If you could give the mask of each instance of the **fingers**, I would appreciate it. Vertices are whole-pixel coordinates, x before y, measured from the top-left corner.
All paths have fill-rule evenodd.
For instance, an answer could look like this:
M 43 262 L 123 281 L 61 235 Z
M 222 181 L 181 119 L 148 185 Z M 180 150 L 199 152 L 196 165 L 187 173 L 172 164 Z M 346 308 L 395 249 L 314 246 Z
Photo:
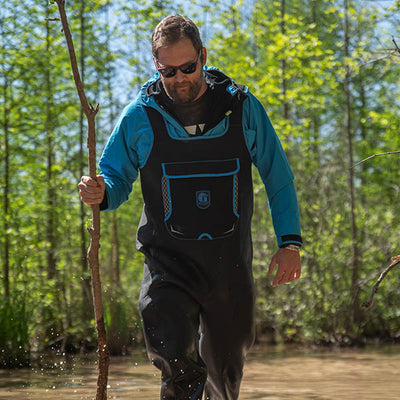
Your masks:
M 294 251 L 281 248 L 273 257 L 270 265 L 268 273 L 271 274 L 276 268 L 278 266 L 276 274 L 272 283 L 273 287 L 284 284 L 290 282 L 299 278 L 301 274 L 301 262 L 299 252 Z
M 273 257 L 271 261 L 269 266 L 268 275 L 272 274 L 276 267 L 277 263 L 277 261 L 275 257 Z
M 287 282 L 288 282 L 298 279 L 300 276 L 300 272 L 296 270 L 291 270 L 291 271 L 287 273 Z
M 296 270 L 293 272 L 291 281 L 300 278 L 301 274 L 301 270 L 299 269 L 300 270 Z
M 300 273 L 301 272 L 293 271 L 289 273 L 288 272 L 285 281 L 282 283 L 287 283 L 295 280 L 299 278 L 300 277 Z
M 301 273 L 301 269 L 295 269 L 279 267 L 273 282 L 272 285 L 274 287 L 278 285 L 284 284 L 296 280 L 300 277 Z
M 87 186 L 95 187 L 99 185 L 104 185 L 104 177 L 101 175 L 97 175 L 96 177 L 97 181 L 88 176 L 82 176 L 81 179 L 80 184 L 79 182 L 78 187 L 82 187 Z
M 273 281 L 272 286 L 275 287 L 284 283 L 286 283 L 285 278 L 285 271 L 284 271 L 279 268 L 278 269 L 278 270 Z
M 97 181 L 87 176 L 83 176 L 80 181 L 78 185 L 81 200 L 86 204 L 90 206 L 95 205 L 101 203 L 104 197 L 105 189 L 105 185 L 104 178 L 100 175 L 96 176 Z

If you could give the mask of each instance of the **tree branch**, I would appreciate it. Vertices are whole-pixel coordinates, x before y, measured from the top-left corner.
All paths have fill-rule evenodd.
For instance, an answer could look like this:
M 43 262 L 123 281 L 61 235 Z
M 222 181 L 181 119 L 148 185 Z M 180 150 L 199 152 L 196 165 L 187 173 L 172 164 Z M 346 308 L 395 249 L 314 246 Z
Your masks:
M 103 312 L 103 306 L 98 256 L 100 244 L 100 209 L 98 204 L 92 207 L 92 226 L 88 229 L 91 238 L 88 253 L 88 258 L 92 279 L 94 310 L 96 322 L 96 327 L 98 339 L 99 365 L 99 372 L 97 384 L 96 400 L 106 400 L 107 396 L 107 387 L 109 360 L 109 353 L 107 345 L 105 326 Z M 95 124 L 95 117 L 99 109 L 99 105 L 94 106 L 88 103 L 80 76 L 71 33 L 69 27 L 67 17 L 65 10 L 65 0 L 55 0 L 58 7 L 63 29 L 67 44 L 73 76 L 82 108 L 88 122 L 88 137 L 87 141 L 88 151 L 89 174 L 92 179 L 96 180 L 96 147 Z
M 351 168 L 353 168 L 373 158 L 380 156 L 388 155 L 393 154 L 399 154 L 400 152 L 400 150 L 396 151 L 393 151 L 382 153 L 375 154 L 364 159 L 353 165 Z
M 397 44 L 394 38 L 392 38 L 392 42 L 394 43 L 395 47 L 395 49 L 393 49 L 388 53 L 382 56 L 372 60 L 368 61 L 363 65 L 365 65 L 377 62 L 389 57 L 396 53 L 400 53 L 400 49 Z
M 377 291 L 380 284 L 389 272 L 391 270 L 398 264 L 400 263 L 400 255 L 391 258 L 391 262 L 387 268 L 381 273 L 377 281 L 373 287 L 370 295 L 368 300 L 362 304 L 362 308 L 363 307 L 369 308 L 372 303 L 373 298 L 374 296 Z
M 395 46 L 395 50 L 399 53 L 400 53 L 400 49 L 397 44 L 394 38 L 392 38 L 392 40 Z
M 396 53 L 396 50 L 391 50 L 390 52 L 382 56 L 372 60 L 365 62 L 364 66 L 365 65 L 377 62 L 389 57 Z

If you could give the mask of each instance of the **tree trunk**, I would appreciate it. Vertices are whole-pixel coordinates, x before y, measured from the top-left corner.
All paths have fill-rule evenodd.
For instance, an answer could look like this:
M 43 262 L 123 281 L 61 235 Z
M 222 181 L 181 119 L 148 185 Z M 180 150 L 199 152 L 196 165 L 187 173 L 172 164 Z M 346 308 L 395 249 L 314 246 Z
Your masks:
M 367 114 L 367 106 L 366 89 L 363 80 L 363 76 L 360 76 L 359 83 L 358 81 L 359 86 L 360 98 L 361 103 L 360 108 L 361 106 L 360 113 L 360 121 L 361 138 L 364 143 L 367 141 L 367 128 L 366 124 Z M 366 165 L 363 163 L 361 166 L 361 187 L 366 187 L 367 183 L 364 173 L 366 169 Z M 363 209 L 367 209 L 368 207 L 366 197 L 363 191 L 360 197 L 360 201 Z M 360 233 L 361 234 L 360 243 L 363 243 L 363 240 L 365 232 L 362 229 Z
M 126 324 L 123 318 L 123 311 L 119 300 L 121 292 L 120 289 L 121 285 L 120 278 L 120 247 L 118 233 L 118 225 L 117 212 L 113 210 L 113 221 L 111 227 L 111 247 L 109 273 L 110 275 L 110 284 L 108 294 L 110 309 L 110 323 L 108 335 L 108 340 L 110 353 L 116 355 L 124 354 L 127 343 L 126 336 L 122 330 Z
M 289 118 L 289 105 L 287 101 L 287 80 L 286 76 L 287 70 L 287 66 L 286 59 L 284 54 L 281 59 L 281 79 L 282 101 L 282 116 L 286 122 Z M 286 9 L 286 0 L 281 0 L 280 12 L 281 16 L 280 26 L 283 37 L 286 33 L 286 23 L 285 19 Z
M 118 233 L 118 213 L 115 209 L 112 214 L 111 235 L 110 266 L 109 264 L 109 285 L 108 296 L 110 311 L 110 324 L 108 332 L 108 340 L 109 350 L 111 354 L 120 355 L 124 354 L 128 340 L 124 327 L 126 326 L 126 322 L 120 300 L 121 296 L 120 267 L 120 245 Z M 114 102 L 112 88 L 112 66 L 108 67 L 106 75 L 106 84 L 108 101 L 110 105 L 109 120 L 109 125 L 111 129 L 115 123 L 116 114 L 113 105 Z M 111 52 L 111 40 L 112 34 L 110 30 L 110 22 L 109 13 L 111 4 L 108 0 L 105 7 L 106 31 L 106 46 L 109 52 Z
M 282 53 L 280 62 L 281 66 L 281 95 L 282 99 L 281 103 L 282 115 L 285 126 L 288 122 L 289 118 L 289 108 L 290 108 L 287 97 L 287 68 L 286 53 L 283 48 L 281 51 Z M 280 27 L 281 33 L 284 37 L 286 34 L 286 0 L 281 0 L 280 7 Z M 285 136 L 286 148 L 286 154 L 289 159 L 289 151 L 290 135 L 287 131 Z
M 45 72 L 46 96 L 46 108 L 45 131 L 47 142 L 47 180 L 46 184 L 47 188 L 46 230 L 47 250 L 47 275 L 49 279 L 56 279 L 56 262 L 55 249 L 56 245 L 55 228 L 55 200 L 56 192 L 54 188 L 53 166 L 54 160 L 54 123 L 52 109 L 54 103 L 51 79 L 50 64 L 49 62 Z M 50 56 L 51 52 L 49 21 L 46 21 L 46 54 Z
M 4 100 L 3 117 L 4 143 L 4 186 L 3 209 L 4 213 L 3 220 L 3 235 L 4 247 L 3 270 L 3 283 L 4 295 L 8 300 L 10 293 L 10 283 L 9 279 L 10 259 L 10 252 L 9 223 L 9 205 L 10 167 L 9 160 L 10 156 L 9 141 L 9 120 L 8 99 L 8 78 L 5 76 L 3 87 L 3 102 Z
M 349 9 L 349 0 L 344 0 L 344 6 L 345 10 L 344 17 L 344 40 L 345 60 L 344 64 L 345 72 L 344 88 L 346 113 L 346 123 L 345 128 L 347 140 L 348 152 L 348 174 L 349 198 L 351 217 L 352 260 L 351 298 L 351 310 L 349 324 L 357 324 L 359 319 L 359 259 L 359 251 L 357 239 L 358 234 L 356 216 L 356 205 L 354 185 L 354 169 L 351 167 L 354 165 L 353 156 L 353 138 L 352 121 L 351 98 L 351 73 L 349 64 L 350 54 Z

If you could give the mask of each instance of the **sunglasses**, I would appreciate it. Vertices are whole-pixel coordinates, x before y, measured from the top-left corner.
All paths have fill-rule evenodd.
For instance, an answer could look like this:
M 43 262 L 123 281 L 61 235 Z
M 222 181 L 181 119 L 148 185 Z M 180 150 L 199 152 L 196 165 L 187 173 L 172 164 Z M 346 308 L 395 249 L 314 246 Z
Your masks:
M 175 67 L 169 66 L 159 67 L 158 61 L 156 59 L 157 69 L 157 70 L 163 77 L 168 78 L 174 77 L 176 74 L 178 69 L 184 74 L 191 74 L 195 72 L 197 68 L 197 64 L 201 55 L 201 49 L 200 51 L 197 58 L 195 62 L 191 62 L 180 65 L 182 66 Z

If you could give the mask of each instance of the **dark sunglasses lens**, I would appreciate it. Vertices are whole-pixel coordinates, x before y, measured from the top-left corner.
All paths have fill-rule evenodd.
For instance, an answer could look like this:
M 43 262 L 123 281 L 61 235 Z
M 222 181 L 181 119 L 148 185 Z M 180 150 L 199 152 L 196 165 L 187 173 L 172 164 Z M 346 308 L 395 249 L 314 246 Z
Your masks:
M 177 70 L 176 68 L 168 67 L 167 68 L 159 70 L 159 71 L 164 77 L 168 78 L 172 77 L 176 75 Z
M 190 64 L 189 65 L 180 67 L 180 70 L 185 74 L 191 74 L 195 72 L 197 64 L 197 62 Z
M 166 78 L 170 78 L 175 76 L 177 72 L 177 69 L 179 68 L 180 71 L 185 74 L 191 74 L 195 72 L 197 65 L 198 60 L 196 62 L 188 64 L 181 66 L 177 68 L 173 67 L 169 67 L 161 68 L 158 70 L 162 76 Z

